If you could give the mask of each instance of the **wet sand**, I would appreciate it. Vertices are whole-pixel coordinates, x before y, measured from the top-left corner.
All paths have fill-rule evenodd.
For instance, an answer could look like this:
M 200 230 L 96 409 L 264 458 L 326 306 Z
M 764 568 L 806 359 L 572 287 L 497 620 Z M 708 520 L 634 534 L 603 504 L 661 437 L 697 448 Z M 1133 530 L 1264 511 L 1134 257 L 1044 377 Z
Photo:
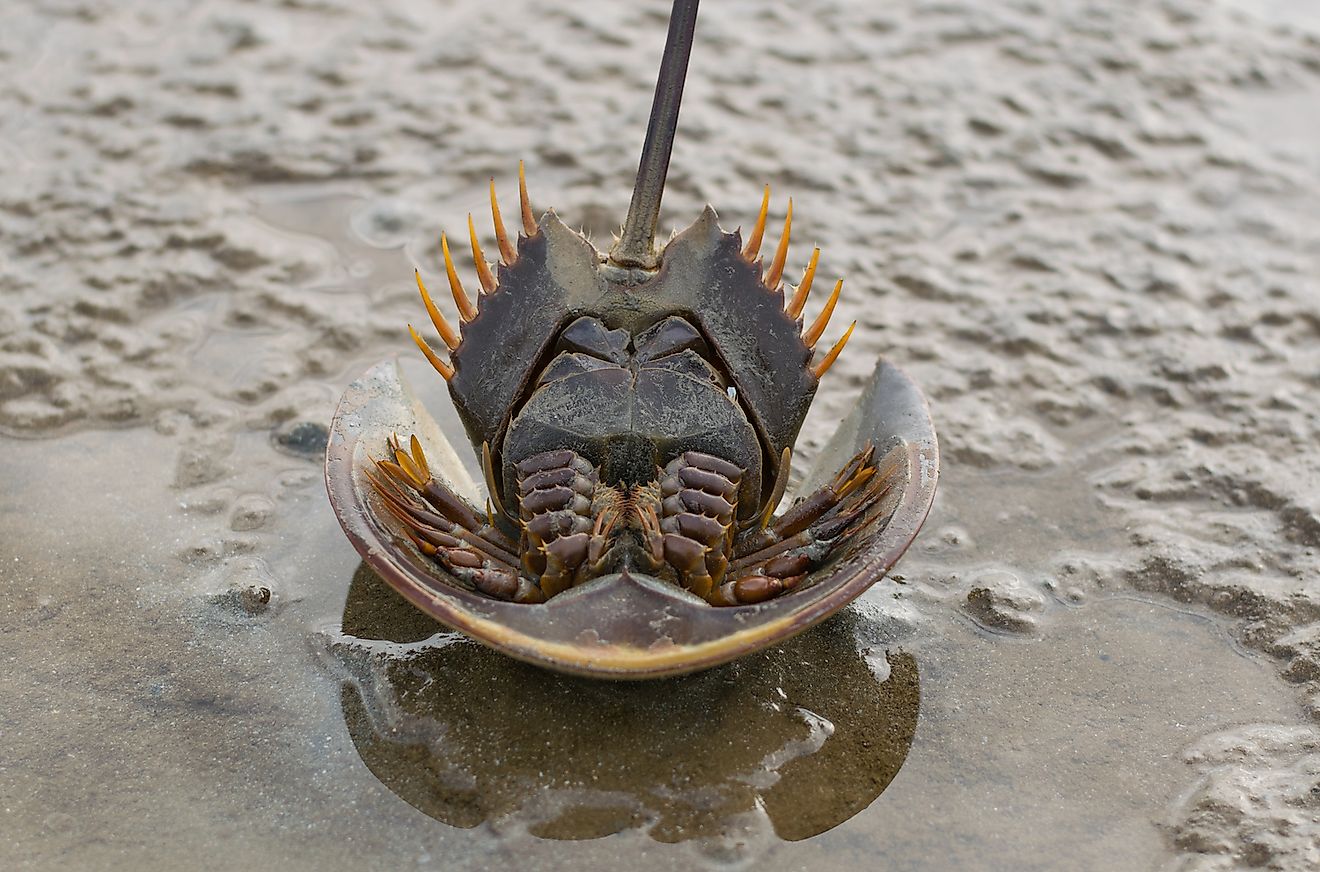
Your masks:
M 935 512 L 897 573 L 832 622 L 775 650 L 690 678 L 623 688 L 541 674 L 444 632 L 379 587 L 337 528 L 319 478 L 326 423 L 344 385 L 391 351 L 435 393 L 401 326 L 420 317 L 410 269 L 441 281 L 434 238 L 480 212 L 489 175 L 511 199 L 517 159 L 526 159 L 534 201 L 606 240 L 625 210 L 668 4 L 520 4 L 497 18 L 483 4 L 392 2 L 368 10 L 330 0 L 321 4 L 23 4 L 0 39 L 0 431 L 0 699 L 0 866 L 7 868 L 497 868 L 634 868 L 1305 869 L 1320 863 L 1320 625 L 1317 374 L 1320 362 L 1320 25 L 1303 3 L 1024 4 L 822 3 L 791 12 L 748 3 L 706 4 L 663 220 L 683 227 L 709 199 L 729 226 L 750 224 L 764 181 L 795 202 L 793 272 L 819 240 L 824 271 L 848 276 L 837 322 L 858 318 L 858 332 L 820 392 L 800 442 L 803 471 L 882 352 L 928 389 L 946 460 Z

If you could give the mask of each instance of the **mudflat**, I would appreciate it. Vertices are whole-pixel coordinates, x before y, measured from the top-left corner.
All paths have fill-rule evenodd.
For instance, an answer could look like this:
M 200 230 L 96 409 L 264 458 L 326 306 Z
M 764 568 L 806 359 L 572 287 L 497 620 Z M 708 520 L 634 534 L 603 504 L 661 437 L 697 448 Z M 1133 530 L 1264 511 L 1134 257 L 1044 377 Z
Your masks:
M 562 678 L 507 660 L 429 623 L 366 572 L 329 511 L 320 476 L 327 424 L 341 390 L 372 362 L 394 352 L 439 408 L 444 388 L 411 348 L 405 325 L 423 318 L 410 271 L 442 284 L 437 238 L 484 210 L 489 178 L 512 203 L 518 159 L 526 161 L 533 204 L 606 241 L 626 212 L 669 4 L 440 2 L 126 3 L 14 3 L 0 32 L 0 718 L 0 865 L 7 869 L 637 868 L 1310 869 L 1320 863 L 1320 405 L 1320 17 L 1301 0 L 1118 2 L 707 3 L 703 10 L 661 224 L 685 227 L 709 201 L 726 227 L 751 226 L 766 182 L 776 190 L 771 228 L 794 196 L 793 282 L 819 242 L 822 277 L 847 277 L 835 323 L 859 326 L 819 393 L 798 446 L 804 471 L 883 353 L 928 391 L 945 461 L 934 514 L 895 574 L 827 624 L 780 647 L 687 679 L 625 686 Z

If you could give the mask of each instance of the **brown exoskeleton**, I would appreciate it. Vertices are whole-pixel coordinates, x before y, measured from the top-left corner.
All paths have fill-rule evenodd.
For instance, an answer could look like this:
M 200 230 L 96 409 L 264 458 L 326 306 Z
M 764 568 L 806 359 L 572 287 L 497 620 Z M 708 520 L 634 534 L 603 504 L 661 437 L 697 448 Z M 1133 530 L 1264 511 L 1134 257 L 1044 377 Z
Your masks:
M 489 501 L 481 507 L 432 470 L 419 438 L 382 437 L 362 473 L 375 494 L 376 524 L 401 532 L 460 588 L 475 596 L 530 608 L 597 581 L 625 578 L 650 589 L 685 591 L 707 605 L 743 607 L 797 597 L 865 531 L 883 530 L 900 507 L 913 469 L 920 469 L 922 519 L 934 487 L 934 439 L 925 411 L 921 460 L 890 421 L 858 437 L 833 474 L 779 515 L 794 443 L 818 385 L 853 333 L 853 324 L 823 354 L 816 353 L 842 290 L 838 280 L 818 316 L 804 325 L 803 312 L 814 284 L 820 251 L 813 250 L 799 285 L 784 283 L 792 221 L 791 199 L 778 243 L 767 259 L 761 255 L 771 194 L 767 186 L 749 238 L 721 229 L 711 208 L 658 249 L 655 233 L 697 14 L 697 0 L 676 0 L 634 193 L 620 237 L 603 253 L 549 211 L 536 220 L 519 166 L 520 232 L 510 237 L 491 181 L 490 204 L 499 258 L 491 269 L 470 216 L 467 227 L 479 290 L 474 299 L 463 286 L 446 236 L 440 242 L 458 324 L 449 323 L 417 275 L 422 301 L 444 346 L 439 353 L 409 326 L 419 349 L 442 376 L 483 469 Z M 333 444 L 327 474 L 335 497 Z M 415 593 L 414 602 L 442 614 L 426 604 L 431 594 Z M 922 407 L 916 390 L 900 394 Z

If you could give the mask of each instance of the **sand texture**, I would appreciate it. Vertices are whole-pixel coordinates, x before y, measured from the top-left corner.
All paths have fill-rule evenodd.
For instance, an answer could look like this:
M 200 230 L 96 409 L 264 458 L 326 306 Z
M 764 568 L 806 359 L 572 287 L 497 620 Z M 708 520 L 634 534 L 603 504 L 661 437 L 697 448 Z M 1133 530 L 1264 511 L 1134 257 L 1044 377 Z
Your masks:
M 1320 868 L 1320 17 L 1307 0 L 707 2 L 703 8 L 661 226 L 684 228 L 709 201 L 727 228 L 751 226 L 765 182 L 774 187 L 770 241 L 794 197 L 792 282 L 817 242 L 823 250 L 817 287 L 847 277 L 828 343 L 856 318 L 854 338 L 822 386 L 798 444 L 797 475 L 807 468 L 883 353 L 926 388 L 945 460 L 935 511 L 896 575 L 807 637 L 698 677 L 626 689 L 548 676 L 441 631 L 363 570 L 326 504 L 320 466 L 335 399 L 368 365 L 394 352 L 432 396 L 443 389 L 410 345 L 404 325 L 425 323 L 410 273 L 443 287 L 438 232 L 462 241 L 472 211 L 488 254 L 496 249 L 484 203 L 491 176 L 512 215 L 521 158 L 534 200 L 605 246 L 625 214 L 668 13 L 666 2 L 8 0 L 0 33 L 0 865 L 3 869 L 677 869 L 1300 870 Z

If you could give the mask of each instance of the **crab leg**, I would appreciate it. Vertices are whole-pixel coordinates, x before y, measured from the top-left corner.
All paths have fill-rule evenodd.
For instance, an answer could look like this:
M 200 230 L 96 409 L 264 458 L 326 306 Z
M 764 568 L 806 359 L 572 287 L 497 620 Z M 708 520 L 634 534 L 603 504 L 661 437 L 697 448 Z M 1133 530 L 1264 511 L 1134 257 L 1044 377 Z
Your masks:
M 391 509 L 406 516 L 404 520 L 419 527 L 426 527 L 440 532 L 447 536 L 461 541 L 466 546 L 476 549 L 486 556 L 515 567 L 519 561 L 506 542 L 499 541 L 494 537 L 470 530 L 434 512 L 402 491 L 397 480 L 368 473 L 377 492 Z
M 444 536 L 446 540 L 453 539 L 480 552 L 490 558 L 512 566 L 517 565 L 518 558 L 501 544 L 459 525 L 419 504 L 399 489 L 398 484 L 376 474 L 368 473 L 377 492 L 390 509 L 416 528 L 433 530 Z M 456 547 L 453 542 L 432 542 L 432 544 L 445 544 L 449 547 Z
M 386 473 L 388 482 L 396 487 L 394 495 L 408 494 L 411 504 L 424 508 L 428 504 L 431 512 L 443 522 L 463 532 L 457 535 L 471 536 L 511 558 L 516 551 L 516 544 L 506 535 L 440 480 L 431 474 L 419 441 L 414 436 L 410 441 L 410 450 L 404 450 L 395 436 L 389 440 L 389 446 L 394 455 L 394 460 L 377 460 L 377 466 Z M 424 499 L 424 504 L 410 497 L 409 490 Z
M 738 544 L 735 558 L 729 565 L 730 580 L 719 586 L 710 600 L 715 605 L 735 605 L 761 602 L 793 588 L 821 561 L 810 546 L 823 542 L 834 543 L 858 528 L 858 522 L 875 512 L 878 503 L 893 487 L 898 460 L 897 450 L 873 465 L 873 446 L 867 445 L 826 485 L 796 504 L 764 529 L 745 536 Z
M 720 586 L 711 598 L 712 605 L 730 605 L 753 604 L 767 600 L 795 587 L 814 566 L 814 561 L 805 554 L 782 554 L 768 560 L 756 571 L 741 576 Z
M 503 546 L 432 511 L 414 497 L 416 475 L 427 468 L 419 446 L 414 437 L 412 457 L 396 447 L 396 459 L 409 458 L 406 462 L 377 461 L 377 466 L 384 474 L 367 471 L 368 478 L 388 511 L 404 525 L 404 532 L 423 553 L 437 560 L 457 579 L 494 598 L 522 602 L 539 602 L 544 598 L 539 589 L 518 574 L 516 557 Z
M 768 529 L 778 539 L 787 538 L 805 529 L 837 505 L 846 496 L 875 475 L 875 467 L 870 464 L 874 451 L 873 445 L 868 444 L 844 466 L 831 482 L 797 503 L 771 523 Z

